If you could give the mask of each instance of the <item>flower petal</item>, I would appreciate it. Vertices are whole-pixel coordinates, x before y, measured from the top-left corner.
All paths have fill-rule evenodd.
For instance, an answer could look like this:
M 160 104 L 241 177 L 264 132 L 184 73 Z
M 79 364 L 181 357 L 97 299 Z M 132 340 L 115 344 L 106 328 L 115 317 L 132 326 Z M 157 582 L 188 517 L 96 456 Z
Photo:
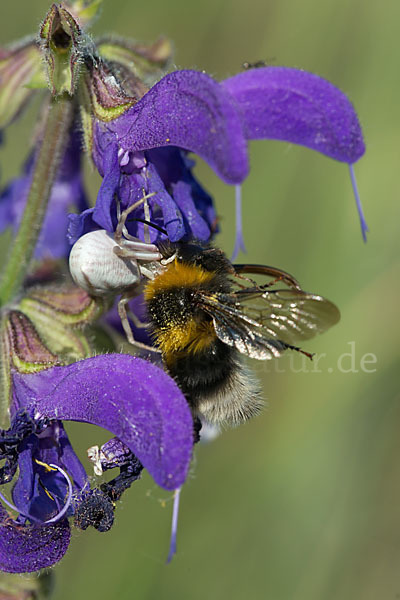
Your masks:
M 275 139 L 303 145 L 337 160 L 351 164 L 357 161 L 365 151 L 361 128 L 355 110 L 346 95 L 328 81 L 308 72 L 282 67 L 266 67 L 243 72 L 223 82 L 223 86 L 238 101 L 245 124 L 245 131 L 248 139 Z
M 95 229 L 98 229 L 99 227 L 93 220 L 93 216 L 94 208 L 90 208 L 85 210 L 79 214 L 72 213 L 68 215 L 68 223 L 67 238 L 70 245 L 72 245 L 83 235 Z
M 175 202 L 178 207 L 182 207 L 182 212 L 184 211 L 186 230 L 191 233 L 193 238 L 200 240 L 208 240 L 210 236 L 210 228 L 202 217 L 197 211 L 197 209 L 193 200 L 193 190 L 191 185 L 186 181 L 182 181 L 172 184 L 173 196 Z M 170 234 L 168 238 L 172 241 L 177 241 L 181 237 L 172 238 Z
M 114 355 L 110 354 L 87 359 L 68 366 L 51 368 L 33 376 L 14 374 L 15 407 L 31 408 L 50 419 L 71 420 L 90 423 L 106 428 L 123 441 L 139 459 L 158 484 L 166 489 L 175 489 L 185 481 L 191 458 L 193 442 L 193 424 L 190 410 L 185 398 L 173 380 L 163 371 L 152 363 L 127 355 Z
M 10 518 L 6 510 L 0 505 L 0 570 L 13 573 L 33 572 L 50 566 L 61 560 L 67 550 L 70 539 L 70 528 L 66 519 L 54 525 L 40 526 L 25 526 L 18 524 Z
M 195 163 L 187 158 L 184 152 L 174 147 L 164 147 L 148 151 L 148 156 L 163 181 L 166 188 L 172 191 L 173 199 L 183 215 L 186 233 L 191 239 L 209 240 L 211 230 L 215 233 L 216 214 L 211 196 L 205 191 L 192 174 L 192 169 Z
M 173 242 L 177 241 L 183 237 L 185 233 L 185 229 L 182 215 L 177 205 L 166 190 L 163 183 L 154 166 L 150 163 L 148 167 L 148 193 L 155 193 L 155 201 L 160 206 L 163 216 L 164 225 L 168 235 L 168 238 Z
M 204 159 L 226 183 L 237 183 L 243 181 L 248 172 L 247 150 L 242 128 L 242 124 L 232 99 L 223 87 L 206 74 L 190 70 L 183 70 L 168 74 L 155 85 L 139 102 L 120 117 L 107 124 L 107 130 L 115 132 L 120 148 L 131 151 L 146 150 L 163 146 L 176 146 L 196 153 Z M 103 126 L 97 124 L 97 130 Z
M 63 427 L 60 422 L 54 421 L 40 437 L 32 436 L 20 446 L 18 459 L 19 475 L 12 491 L 12 498 L 14 503 L 23 514 L 32 516 L 42 523 L 59 512 L 59 507 L 64 504 L 68 489 L 65 477 L 57 471 L 46 471 L 41 464 L 36 463 L 35 459 L 47 464 L 54 463 L 64 468 L 72 479 L 73 490 L 76 495 L 88 484 L 88 479 L 85 471 L 74 451 Z
M 46 213 L 35 254 L 36 258 L 51 257 L 56 259 L 66 257 L 70 249 L 66 236 L 68 224 L 68 212 L 74 206 L 78 211 L 82 211 L 87 205 L 80 166 L 81 158 L 81 144 L 80 137 L 77 133 L 73 133 L 66 148 L 61 165 L 56 177 L 49 201 L 49 209 Z M 30 186 L 34 164 L 34 155 L 31 154 L 25 164 L 23 174 L 10 182 L 0 195 L 0 232 L 10 225 L 17 230 L 25 208 L 26 201 Z
M 111 143 L 105 149 L 103 159 L 104 178 L 100 187 L 94 211 L 94 217 L 97 223 L 107 230 L 112 232 L 114 228 L 111 217 L 111 206 L 120 181 L 120 171 L 118 157 L 118 147 L 116 143 Z

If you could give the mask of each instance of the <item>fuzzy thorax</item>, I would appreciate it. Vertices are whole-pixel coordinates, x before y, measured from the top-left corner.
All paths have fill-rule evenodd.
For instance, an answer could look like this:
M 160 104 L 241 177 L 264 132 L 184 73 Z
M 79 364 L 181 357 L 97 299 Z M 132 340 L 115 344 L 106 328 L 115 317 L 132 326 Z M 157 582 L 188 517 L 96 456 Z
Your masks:
M 200 288 L 208 284 L 213 280 L 215 276 L 213 272 L 209 272 L 197 265 L 179 261 L 175 259 L 162 274 L 158 275 L 154 280 L 148 282 L 144 291 L 145 300 L 149 302 L 160 292 L 167 291 L 177 287 Z
M 144 292 L 153 326 L 153 335 L 167 362 L 173 362 L 177 357 L 176 355 L 183 351 L 193 354 L 199 353 L 209 346 L 216 338 L 215 332 L 212 321 L 195 309 L 195 300 L 196 290 L 202 289 L 211 283 L 214 278 L 214 273 L 206 271 L 197 265 L 180 262 L 175 260 L 166 271 L 147 283 Z

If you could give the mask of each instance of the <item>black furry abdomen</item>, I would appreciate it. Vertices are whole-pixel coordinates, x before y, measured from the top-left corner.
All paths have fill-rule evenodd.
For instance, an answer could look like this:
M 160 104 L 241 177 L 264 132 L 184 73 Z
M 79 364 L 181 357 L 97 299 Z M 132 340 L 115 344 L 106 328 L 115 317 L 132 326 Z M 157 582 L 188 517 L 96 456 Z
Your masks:
M 216 339 L 209 347 L 198 353 L 190 355 L 184 354 L 174 357 L 177 359 L 167 366 L 170 373 L 175 379 L 177 383 L 185 395 L 192 408 L 197 408 L 198 401 L 212 394 L 216 394 L 222 391 L 236 365 L 235 358 L 238 352 L 233 348 Z

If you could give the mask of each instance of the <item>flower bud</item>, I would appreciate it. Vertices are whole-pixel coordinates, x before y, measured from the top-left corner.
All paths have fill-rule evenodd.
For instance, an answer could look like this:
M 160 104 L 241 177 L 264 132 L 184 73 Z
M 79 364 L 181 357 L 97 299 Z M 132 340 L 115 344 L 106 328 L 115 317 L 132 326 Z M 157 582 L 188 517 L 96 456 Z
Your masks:
M 72 96 L 74 94 L 79 77 L 82 62 L 83 48 L 85 40 L 81 29 L 74 17 L 61 5 L 53 4 L 46 16 L 39 33 L 39 42 L 41 51 L 47 64 L 47 73 L 50 89 L 53 96 L 57 96 L 66 92 Z

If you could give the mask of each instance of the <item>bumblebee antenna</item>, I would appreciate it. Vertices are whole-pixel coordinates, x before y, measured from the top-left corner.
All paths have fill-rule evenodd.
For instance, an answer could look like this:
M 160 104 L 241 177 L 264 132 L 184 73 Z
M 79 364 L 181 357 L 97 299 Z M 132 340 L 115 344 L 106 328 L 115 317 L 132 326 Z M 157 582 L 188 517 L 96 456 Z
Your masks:
M 129 218 L 128 221 L 136 221 L 144 224 L 148 226 L 152 227 L 161 233 L 167 236 L 168 236 L 167 231 L 163 228 L 145 219 L 137 218 Z

